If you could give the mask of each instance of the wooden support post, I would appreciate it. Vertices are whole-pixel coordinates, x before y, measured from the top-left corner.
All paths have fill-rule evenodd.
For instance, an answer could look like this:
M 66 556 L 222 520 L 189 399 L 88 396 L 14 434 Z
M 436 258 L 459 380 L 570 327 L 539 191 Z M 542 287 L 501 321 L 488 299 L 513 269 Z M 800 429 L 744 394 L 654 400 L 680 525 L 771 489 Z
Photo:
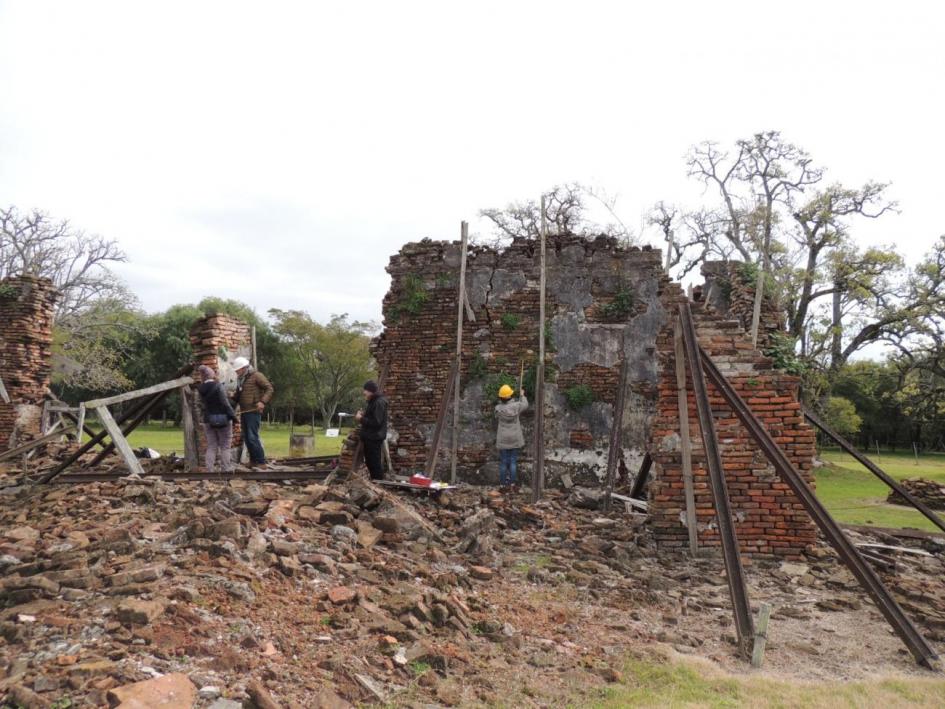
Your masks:
M 534 471 L 532 483 L 532 502 L 537 502 L 543 496 L 544 480 L 544 398 L 545 338 L 546 318 L 545 308 L 546 264 L 546 217 L 545 198 L 542 194 L 541 203 L 540 260 L 539 324 L 539 359 L 536 371 L 536 379 L 535 404 L 536 408 L 535 417 Z
M 453 397 L 453 391 L 455 386 L 457 373 L 457 362 L 454 360 L 448 373 L 434 429 L 433 436 L 425 467 L 426 476 L 432 478 L 435 472 L 437 458 L 441 446 L 442 434 Z
M 129 444 L 122 433 L 119 427 L 106 406 L 101 406 L 96 408 L 96 412 L 105 429 L 115 445 L 131 474 L 143 477 L 144 473 L 140 463 L 134 454 Z
M 74 463 L 96 445 L 105 446 L 102 442 L 109 433 L 105 430 L 96 433 L 88 429 L 83 425 L 90 437 L 89 441 L 79 447 L 79 449 L 70 455 L 62 462 L 43 476 L 39 481 L 40 485 L 48 483 L 68 467 Z M 122 423 L 129 418 L 139 412 L 142 407 L 146 406 L 147 402 L 139 402 L 124 413 L 119 416 L 117 423 Z M 71 418 L 72 414 L 67 414 L 67 418 Z
M 131 420 L 122 427 L 122 434 L 127 438 L 141 423 L 145 421 L 152 410 L 169 395 L 170 391 L 165 391 L 151 396 L 137 412 Z M 89 464 L 89 467 L 93 467 L 103 461 L 115 448 L 114 441 L 105 447 Z M 84 406 L 82 410 L 84 413 Z
M 191 472 L 195 470 L 199 467 L 199 440 L 194 420 L 191 394 L 186 387 L 181 389 L 182 423 L 184 439 L 184 447 L 185 469 Z
M 644 456 L 630 492 L 629 497 L 635 500 L 642 500 L 643 496 L 643 491 L 649 476 L 653 461 L 650 453 L 648 451 Z
M 614 483 L 617 461 L 620 455 L 623 423 L 623 413 L 625 405 L 625 392 L 627 384 L 629 364 L 625 356 L 621 363 L 618 387 L 616 394 L 608 457 L 606 477 L 606 486 L 607 490 L 603 508 L 609 512 Z
M 682 333 L 678 319 L 674 327 L 674 350 L 680 437 L 682 471 L 686 509 L 686 522 L 691 556 L 696 556 L 698 552 L 698 536 L 692 463 L 692 449 L 688 413 L 688 398 L 686 376 L 685 354 Z
M 468 228 L 467 222 L 461 221 L 461 253 L 459 287 L 457 295 L 457 338 L 455 360 L 455 365 L 456 372 L 453 389 L 454 403 L 453 411 L 450 480 L 452 484 L 456 484 L 457 476 L 461 391 L 460 383 L 463 339 L 464 305 L 466 295 L 465 278 L 467 254 Z
M 85 405 L 80 403 L 76 420 L 76 443 L 80 445 L 82 444 L 82 439 L 85 428 L 85 423 L 86 409 Z
M 755 626 L 755 633 L 751 661 L 751 665 L 756 668 L 762 667 L 767 637 L 768 626 L 770 618 L 771 607 L 767 602 L 760 605 L 757 622 Z
M 252 365 L 254 369 L 258 369 L 257 358 L 257 347 L 256 330 L 256 326 L 252 324 L 251 329 L 251 349 Z

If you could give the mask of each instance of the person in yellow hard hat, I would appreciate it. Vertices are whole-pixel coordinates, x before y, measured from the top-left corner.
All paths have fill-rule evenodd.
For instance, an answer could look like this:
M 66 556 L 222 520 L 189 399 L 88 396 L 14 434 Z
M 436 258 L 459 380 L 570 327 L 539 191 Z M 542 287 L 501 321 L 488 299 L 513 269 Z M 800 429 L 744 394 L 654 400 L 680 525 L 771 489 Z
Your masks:
M 520 449 L 524 447 L 524 436 L 519 418 L 521 413 L 528 408 L 528 402 L 523 389 L 516 401 L 511 400 L 514 394 L 512 387 L 506 384 L 501 386 L 498 393 L 500 403 L 495 406 L 495 413 L 498 423 L 496 443 L 500 456 L 500 485 L 504 488 L 517 487 L 517 461 Z

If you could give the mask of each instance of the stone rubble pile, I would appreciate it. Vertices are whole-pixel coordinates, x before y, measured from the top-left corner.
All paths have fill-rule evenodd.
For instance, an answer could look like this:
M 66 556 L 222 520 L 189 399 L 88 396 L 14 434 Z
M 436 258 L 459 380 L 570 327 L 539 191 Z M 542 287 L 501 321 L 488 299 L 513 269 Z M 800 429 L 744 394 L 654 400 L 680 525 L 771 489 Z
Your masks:
M 503 702 L 551 705 L 562 692 L 620 680 L 623 660 L 632 649 L 660 643 L 727 663 L 736 653 L 721 560 L 656 554 L 641 516 L 574 507 L 556 490 L 535 506 L 526 497 L 465 487 L 433 499 L 423 494 L 401 496 L 358 479 L 330 485 L 249 482 L 176 484 L 146 480 L 56 486 L 0 485 L 0 697 L 21 707 L 247 707 L 448 706 Z M 819 614 L 874 614 L 858 586 L 830 552 L 816 546 L 803 562 L 752 563 L 752 602 L 772 602 L 777 627 L 804 635 Z M 941 588 L 943 548 L 927 541 L 925 554 L 894 556 L 882 573 L 928 636 L 943 640 L 945 603 Z M 813 640 L 804 653 L 829 653 L 830 640 Z
M 907 478 L 898 482 L 914 497 L 931 509 L 938 510 L 945 510 L 945 485 L 932 480 L 917 478 Z M 891 491 L 886 501 L 893 504 L 910 505 L 910 503 L 896 491 Z

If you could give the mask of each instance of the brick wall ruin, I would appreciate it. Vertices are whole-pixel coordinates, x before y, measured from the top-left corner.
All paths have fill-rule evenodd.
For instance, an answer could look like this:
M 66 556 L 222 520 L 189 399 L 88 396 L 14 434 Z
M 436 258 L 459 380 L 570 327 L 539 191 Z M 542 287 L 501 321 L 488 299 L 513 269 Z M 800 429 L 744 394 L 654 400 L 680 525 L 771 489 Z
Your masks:
M 629 377 L 621 438 L 621 472 L 633 475 L 647 450 L 655 461 L 650 493 L 652 524 L 657 541 L 668 547 L 687 543 L 681 512 L 684 508 L 673 353 L 673 322 L 685 292 L 664 274 L 659 251 L 625 247 L 614 239 L 552 236 L 547 243 L 546 334 L 546 475 L 551 485 L 563 471 L 582 484 L 598 484 L 604 475 L 620 361 L 628 358 Z M 389 261 L 392 286 L 384 301 L 385 329 L 375 343 L 375 357 L 387 374 L 385 390 L 391 402 L 391 453 L 399 474 L 423 469 L 455 347 L 455 331 L 460 243 L 424 241 L 407 245 Z M 517 380 L 523 361 L 532 380 L 538 339 L 539 258 L 534 241 L 516 239 L 503 250 L 471 245 L 467 265 L 467 295 L 476 320 L 464 324 L 459 451 L 460 477 L 469 482 L 495 483 L 498 477 L 492 411 L 499 383 L 510 378 Z M 778 481 L 762 455 L 718 397 L 712 398 L 741 546 L 752 553 L 794 556 L 814 539 L 814 527 L 789 489 Z M 796 378 L 772 369 L 770 360 L 752 348 L 742 326 L 698 304 L 695 309 L 700 340 L 809 479 L 815 438 L 798 413 Z M 718 544 L 698 425 L 690 388 L 690 414 L 701 545 Z M 526 481 L 531 470 L 531 452 L 525 447 L 519 473 Z M 590 403 L 573 409 L 568 398 L 577 391 L 589 396 Z M 531 440 L 534 414 L 523 414 L 526 440 Z M 442 452 L 437 467 L 438 478 L 447 476 L 448 458 Z M 445 428 L 443 450 L 449 450 L 451 415 Z
M 0 375 L 10 398 L 10 404 L 0 400 L 0 450 L 6 450 L 28 441 L 40 434 L 44 398 L 50 382 L 52 334 L 56 293 L 51 280 L 29 276 L 19 276 L 0 280 Z
M 753 317 L 757 272 L 755 268 L 746 266 L 744 262 L 730 261 L 716 261 L 703 263 L 701 270 L 705 283 L 697 288 L 694 297 L 703 300 L 716 312 L 739 322 L 743 329 L 750 332 Z M 784 320 L 781 312 L 770 297 L 763 298 L 759 326 L 759 340 L 762 350 L 769 344 L 771 334 L 784 331 Z
M 213 314 L 197 320 L 191 328 L 189 336 L 192 345 L 196 379 L 196 366 L 205 365 L 215 369 L 218 379 L 231 394 L 235 391 L 237 384 L 237 375 L 231 363 L 238 357 L 244 357 L 252 361 L 252 345 L 251 326 L 241 320 L 225 314 Z M 206 441 L 202 425 L 198 425 L 199 447 L 199 463 L 203 466 L 206 447 Z M 238 421 L 234 426 L 233 447 L 240 445 L 240 431 Z M 199 407 L 194 408 L 195 423 L 202 424 L 202 419 L 199 413 Z

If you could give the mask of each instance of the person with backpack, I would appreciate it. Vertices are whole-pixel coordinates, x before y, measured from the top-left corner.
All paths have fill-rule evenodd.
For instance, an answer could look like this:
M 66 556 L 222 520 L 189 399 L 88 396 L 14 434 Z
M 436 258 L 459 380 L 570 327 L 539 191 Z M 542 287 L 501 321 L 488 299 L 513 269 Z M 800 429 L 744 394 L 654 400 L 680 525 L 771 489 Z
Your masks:
M 207 441 L 206 468 L 208 472 L 213 472 L 218 456 L 223 473 L 231 473 L 236 469 L 231 457 L 231 449 L 233 433 L 233 424 L 237 419 L 223 386 L 216 378 L 216 374 L 212 368 L 202 364 L 198 369 L 201 380 L 198 390 L 203 406 L 204 416 L 204 427 Z
M 517 462 L 520 451 L 525 445 L 524 436 L 520 420 L 520 414 L 528 408 L 528 402 L 523 388 L 517 401 L 513 401 L 514 389 L 506 384 L 500 387 L 498 394 L 500 401 L 495 407 L 495 415 L 498 422 L 496 442 L 500 457 L 500 486 L 504 489 L 517 488 Z

